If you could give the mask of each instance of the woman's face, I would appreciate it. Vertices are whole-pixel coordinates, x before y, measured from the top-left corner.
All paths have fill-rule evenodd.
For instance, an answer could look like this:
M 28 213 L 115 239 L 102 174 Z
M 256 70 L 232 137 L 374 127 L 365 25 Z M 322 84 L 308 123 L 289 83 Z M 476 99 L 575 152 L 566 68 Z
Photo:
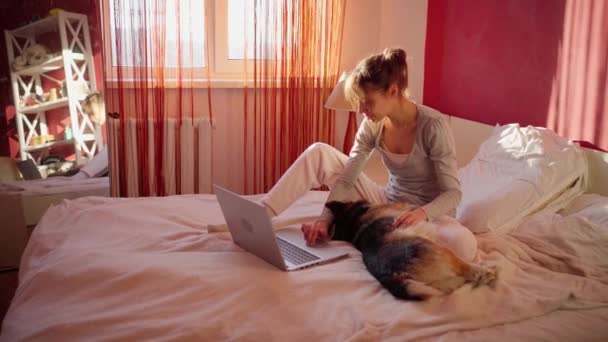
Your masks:
M 394 106 L 392 95 L 392 89 L 390 88 L 387 92 L 376 89 L 366 89 L 364 97 L 360 103 L 359 112 L 363 114 L 367 118 L 375 122 L 382 120 L 385 117 L 393 110 Z

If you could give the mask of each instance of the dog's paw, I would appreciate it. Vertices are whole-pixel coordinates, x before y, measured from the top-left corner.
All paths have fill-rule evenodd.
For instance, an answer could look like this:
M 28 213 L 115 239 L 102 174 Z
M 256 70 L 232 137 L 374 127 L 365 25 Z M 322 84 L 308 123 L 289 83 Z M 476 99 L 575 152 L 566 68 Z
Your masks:
M 493 267 L 488 267 L 484 268 L 480 275 L 479 281 L 478 285 L 484 285 L 488 286 L 493 289 L 495 289 L 497 281 L 498 281 L 498 272 L 499 270 L 497 266 L 491 266 Z
M 467 280 L 471 282 L 474 288 L 483 285 L 495 288 L 495 285 L 498 279 L 498 269 L 496 266 L 490 267 L 486 267 L 473 265 L 469 265 L 471 266 L 467 279 Z

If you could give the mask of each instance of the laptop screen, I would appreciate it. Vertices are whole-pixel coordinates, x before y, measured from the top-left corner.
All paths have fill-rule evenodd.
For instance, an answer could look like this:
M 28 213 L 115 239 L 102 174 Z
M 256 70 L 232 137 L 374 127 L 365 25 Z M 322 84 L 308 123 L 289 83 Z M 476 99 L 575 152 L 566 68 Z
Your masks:
M 25 180 L 30 180 L 41 179 L 42 177 L 38 168 L 32 159 L 28 159 L 24 161 L 19 161 L 17 162 L 17 166 L 22 175 Z

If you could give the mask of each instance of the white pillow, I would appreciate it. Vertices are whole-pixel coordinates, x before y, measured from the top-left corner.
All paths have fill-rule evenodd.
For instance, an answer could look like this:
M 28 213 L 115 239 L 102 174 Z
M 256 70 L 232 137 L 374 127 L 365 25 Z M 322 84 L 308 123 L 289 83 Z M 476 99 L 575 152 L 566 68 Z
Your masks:
M 459 171 L 459 175 L 463 196 L 457 211 L 457 219 L 475 233 L 481 233 L 491 231 L 506 232 L 516 227 L 525 216 L 543 209 L 556 211 L 562 208 L 569 200 L 582 193 L 585 185 L 586 163 L 583 153 L 577 146 L 547 129 L 529 126 L 521 128 L 517 123 L 495 127 L 490 137 L 482 144 L 473 160 Z

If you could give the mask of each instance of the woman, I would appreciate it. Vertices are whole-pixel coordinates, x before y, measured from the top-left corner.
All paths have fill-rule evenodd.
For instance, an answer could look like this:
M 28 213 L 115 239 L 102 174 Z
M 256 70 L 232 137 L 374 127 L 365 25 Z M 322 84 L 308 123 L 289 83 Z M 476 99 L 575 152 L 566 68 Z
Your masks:
M 78 168 L 72 170 L 73 175 L 72 176 L 73 179 L 82 179 L 106 176 L 108 175 L 109 169 L 108 152 L 106 147 L 104 145 L 97 154 L 87 161 L 87 163 Z M 106 121 L 105 114 L 105 101 L 101 93 L 97 92 L 93 92 L 86 97 L 81 103 L 82 110 L 89 118 L 93 124 L 103 125 Z
M 271 215 L 279 214 L 312 187 L 327 184 L 331 189 L 328 200 L 355 200 L 363 198 L 374 204 L 400 201 L 415 204 L 418 208 L 404 213 L 394 221 L 395 227 L 413 225 L 424 220 L 433 220 L 445 215 L 453 216 L 461 198 L 460 184 L 458 179 L 453 137 L 448 124 L 437 110 L 414 103 L 406 94 L 408 83 L 408 72 L 405 52 L 401 49 L 386 49 L 383 53 L 370 56 L 359 63 L 346 81 L 345 92 L 350 101 L 359 105 L 360 111 L 365 117 L 357 133 L 354 145 L 348 157 L 329 145 L 319 143 L 313 144 L 300 156 L 262 200 Z M 389 183 L 384 187 L 380 187 L 361 172 L 374 148 L 380 152 L 389 173 Z M 318 221 L 304 224 L 302 228 L 307 243 L 311 244 L 328 239 L 328 229 L 332 221 L 331 213 L 326 207 Z

